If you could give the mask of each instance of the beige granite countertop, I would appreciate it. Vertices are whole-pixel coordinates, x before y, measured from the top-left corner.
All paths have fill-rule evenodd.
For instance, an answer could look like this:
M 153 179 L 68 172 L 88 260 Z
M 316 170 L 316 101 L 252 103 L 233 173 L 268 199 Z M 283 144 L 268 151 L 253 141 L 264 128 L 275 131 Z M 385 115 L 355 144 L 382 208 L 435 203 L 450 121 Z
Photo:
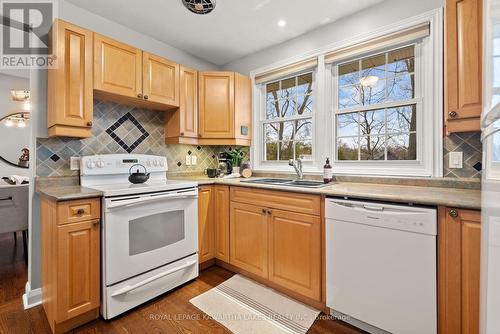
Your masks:
M 417 204 L 426 205 L 441 205 L 460 208 L 473 209 L 481 209 L 481 191 L 474 189 L 467 189 L 402 185 L 392 185 L 365 183 L 345 182 L 333 183 L 327 186 L 319 188 L 302 188 L 278 185 L 271 185 L 251 183 L 245 183 L 243 179 L 232 179 L 210 178 L 199 176 L 190 176 L 188 177 L 172 177 L 169 179 L 181 179 L 197 181 L 199 185 L 216 184 L 222 184 L 232 186 L 241 186 L 274 190 L 288 191 L 333 196 L 337 196 L 353 198 Z M 249 180 L 257 178 L 250 178 Z
M 82 199 L 89 198 L 102 197 L 103 193 L 97 190 L 76 185 L 65 185 L 61 186 L 55 185 L 45 185 L 43 186 L 37 186 L 36 192 L 42 196 L 48 197 L 52 200 L 57 201 L 61 201 Z
M 233 186 L 242 186 L 256 188 L 304 193 L 360 199 L 375 200 L 436 206 L 441 205 L 460 208 L 481 209 L 481 191 L 477 189 L 468 189 L 444 187 L 438 187 L 389 184 L 381 184 L 354 182 L 337 182 L 321 188 L 303 188 L 278 185 L 271 185 L 251 183 L 245 183 L 245 181 L 257 178 L 243 179 L 238 178 L 233 179 L 209 178 L 205 176 L 175 176 L 168 179 L 187 180 L 196 181 L 199 185 L 218 184 Z M 95 197 L 100 197 L 104 194 L 100 191 L 64 182 L 55 182 L 37 184 L 37 193 L 57 201 L 61 201 Z

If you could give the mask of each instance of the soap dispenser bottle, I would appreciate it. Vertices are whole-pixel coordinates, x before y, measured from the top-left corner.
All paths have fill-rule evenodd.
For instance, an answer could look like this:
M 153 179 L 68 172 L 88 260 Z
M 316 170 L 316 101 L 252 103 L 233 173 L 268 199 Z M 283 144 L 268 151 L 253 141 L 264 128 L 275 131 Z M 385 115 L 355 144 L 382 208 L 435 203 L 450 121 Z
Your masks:
M 326 162 L 324 166 L 323 176 L 323 180 L 325 184 L 331 182 L 332 178 L 332 168 L 330 164 L 329 158 L 326 158 Z

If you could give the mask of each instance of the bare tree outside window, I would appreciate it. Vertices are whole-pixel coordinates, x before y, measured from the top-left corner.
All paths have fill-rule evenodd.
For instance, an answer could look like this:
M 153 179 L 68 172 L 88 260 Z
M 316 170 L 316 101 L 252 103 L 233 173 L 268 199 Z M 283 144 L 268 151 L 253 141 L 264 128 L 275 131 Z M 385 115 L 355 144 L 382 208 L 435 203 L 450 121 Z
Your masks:
M 336 126 L 337 160 L 417 160 L 416 128 L 417 114 L 416 102 L 411 101 L 415 98 L 415 56 L 414 45 L 405 47 L 338 65 L 338 100 L 336 120 Z M 387 105 L 391 106 L 378 108 L 377 105 Z
M 312 73 L 304 74 L 270 83 L 266 85 L 266 119 L 263 123 L 263 127 L 265 142 L 265 160 L 270 161 L 295 159 L 302 155 L 305 159 L 311 159 L 312 153 L 312 121 L 313 103 L 312 86 L 313 82 Z

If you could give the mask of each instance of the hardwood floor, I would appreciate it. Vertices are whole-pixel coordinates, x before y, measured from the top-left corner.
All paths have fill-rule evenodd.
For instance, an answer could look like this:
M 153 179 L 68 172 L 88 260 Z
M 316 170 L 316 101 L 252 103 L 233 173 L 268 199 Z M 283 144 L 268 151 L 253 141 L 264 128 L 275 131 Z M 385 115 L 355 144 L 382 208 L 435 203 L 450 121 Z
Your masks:
M 21 231 L 17 235 L 17 241 L 15 244 L 13 233 L 6 233 L 0 234 L 0 306 L 5 303 L 15 299 L 19 299 L 24 292 L 26 281 L 27 283 L 27 267 L 24 258 L 23 244 L 22 240 Z
M 190 299 L 204 292 L 221 283 L 234 274 L 219 267 L 212 267 L 201 272 L 197 279 L 178 288 L 110 321 L 99 319 L 76 329 L 72 333 L 102 333 L 111 334 L 136 333 L 231 333 L 216 321 L 207 318 L 201 311 L 189 303 Z M 24 311 L 20 297 L 0 305 L 0 333 L 50 333 L 50 329 L 41 306 Z M 357 334 L 362 332 L 341 322 L 321 319 L 315 322 L 309 333 Z

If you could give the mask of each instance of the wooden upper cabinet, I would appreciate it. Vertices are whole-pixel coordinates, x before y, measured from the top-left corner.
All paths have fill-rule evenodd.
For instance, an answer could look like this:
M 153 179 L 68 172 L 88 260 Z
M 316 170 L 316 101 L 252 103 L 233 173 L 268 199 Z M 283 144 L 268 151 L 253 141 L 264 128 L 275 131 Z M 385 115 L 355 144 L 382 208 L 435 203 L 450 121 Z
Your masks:
M 78 316 L 99 307 L 100 283 L 99 277 L 100 269 L 100 254 L 99 250 L 100 236 L 100 225 L 94 221 L 87 221 L 83 222 L 57 226 L 58 254 L 57 288 L 60 301 L 57 317 L 57 322 L 61 322 Z
M 446 129 L 449 132 L 480 131 L 479 121 L 482 107 L 482 0 L 446 0 L 445 9 L 445 110 Z
M 51 30 L 49 44 L 57 58 L 56 67 L 48 70 L 48 136 L 90 137 L 93 118 L 92 56 L 92 48 L 93 32 L 61 20 L 56 20 Z
M 215 233 L 215 256 L 216 258 L 229 263 L 230 259 L 229 255 L 230 251 L 229 238 L 229 211 L 230 199 L 229 194 L 230 194 L 228 186 L 218 185 L 214 185 L 214 201 L 215 209 L 214 207 Z
M 143 52 L 142 60 L 143 62 L 143 98 L 152 102 L 155 102 L 172 106 L 179 106 L 179 64 L 158 56 L 151 54 L 147 52 Z
M 166 143 L 191 144 L 197 144 L 198 132 L 198 73 L 196 70 L 190 69 L 181 65 L 180 68 L 179 90 L 180 94 L 179 99 L 179 108 L 176 110 L 172 110 L 167 113 L 165 127 L 166 139 Z
M 199 125 L 200 137 L 205 138 L 229 139 L 234 137 L 234 72 L 200 72 L 199 77 L 199 100 L 200 104 Z
M 438 251 L 439 267 L 438 271 L 439 311 L 439 334 L 453 334 L 457 333 L 468 334 L 479 334 L 480 264 L 480 243 L 481 235 L 480 212 L 476 211 L 439 207 L 439 244 Z
M 94 89 L 104 92 L 118 95 L 126 97 L 142 98 L 142 51 L 138 49 L 98 34 L 94 34 Z
M 214 258 L 214 219 L 213 190 L 213 186 L 203 186 L 199 188 L 198 203 L 198 239 L 199 247 L 198 254 L 200 263 L 210 260 Z
M 279 284 L 284 287 L 308 297 L 319 301 L 321 298 L 321 244 L 320 217 L 279 210 L 271 210 L 269 225 L 269 280 Z
M 199 72 L 199 144 L 226 145 L 234 145 L 249 146 L 251 143 L 251 116 L 252 112 L 251 93 L 251 79 L 235 72 Z
M 242 203 L 231 202 L 230 207 L 230 264 L 231 264 L 256 275 L 268 279 L 268 218 L 264 208 L 256 206 Z

